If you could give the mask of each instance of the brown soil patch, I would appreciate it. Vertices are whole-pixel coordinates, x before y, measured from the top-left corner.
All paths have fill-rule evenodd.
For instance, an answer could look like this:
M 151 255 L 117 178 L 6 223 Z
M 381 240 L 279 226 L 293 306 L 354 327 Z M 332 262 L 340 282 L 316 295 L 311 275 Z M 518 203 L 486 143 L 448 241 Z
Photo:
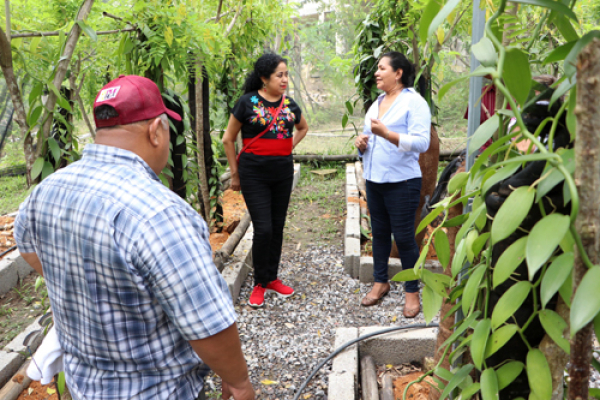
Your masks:
M 430 389 L 431 391 L 431 385 L 435 384 L 431 377 L 426 377 L 422 382 L 411 385 L 408 390 L 406 398 L 408 400 L 428 400 Z M 414 372 L 398 378 L 393 381 L 395 398 L 397 400 L 403 400 L 403 394 L 406 387 L 409 383 L 423 376 L 423 372 Z
M 28 388 L 26 388 L 22 391 L 17 400 L 57 400 L 59 399 L 56 387 L 53 382 L 47 385 L 43 385 L 38 381 L 32 381 Z
M 359 203 L 359 198 L 357 197 L 348 197 L 348 202 L 351 203 Z
M 234 228 L 230 229 L 227 228 L 235 224 L 237 225 L 246 212 L 246 207 L 244 199 L 241 192 L 235 192 L 229 189 L 223 193 L 222 199 L 224 227 L 223 232 L 219 233 L 215 232 L 211 233 L 209 239 L 213 253 L 221 248 L 228 238 L 230 234 L 229 231 L 233 232 Z
M 13 236 L 14 226 L 14 217 L 4 216 L 0 216 L 0 254 L 17 244 Z M 0 259 L 4 257 L 0 256 Z

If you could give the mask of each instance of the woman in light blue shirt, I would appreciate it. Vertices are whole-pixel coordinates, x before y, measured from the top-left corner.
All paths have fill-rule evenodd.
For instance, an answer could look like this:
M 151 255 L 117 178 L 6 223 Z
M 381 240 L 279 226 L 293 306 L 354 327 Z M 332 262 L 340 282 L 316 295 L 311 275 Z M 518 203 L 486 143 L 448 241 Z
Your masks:
M 431 114 L 427 102 L 413 89 L 414 67 L 400 52 L 390 52 L 382 55 L 375 73 L 377 88 L 384 92 L 372 105 L 366 114 L 363 134 L 359 135 L 355 142 L 363 161 L 367 193 L 367 201 L 371 219 L 373 240 L 374 276 L 375 283 L 372 289 L 361 301 L 362 306 L 373 306 L 390 291 L 388 268 L 392 232 L 398 249 L 403 269 L 413 268 L 419 256 L 419 248 L 416 242 L 414 226 L 416 212 L 419 202 L 421 186 L 421 170 L 418 162 L 419 154 L 428 150 L 430 139 Z M 405 304 L 403 313 L 405 317 L 412 318 L 420 312 L 419 287 L 418 281 L 405 282 Z

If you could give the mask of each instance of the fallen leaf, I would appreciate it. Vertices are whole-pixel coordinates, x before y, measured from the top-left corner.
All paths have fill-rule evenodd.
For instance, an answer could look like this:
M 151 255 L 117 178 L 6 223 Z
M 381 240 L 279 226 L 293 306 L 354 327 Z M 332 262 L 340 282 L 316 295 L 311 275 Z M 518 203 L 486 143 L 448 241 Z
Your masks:
M 278 381 L 274 381 L 267 379 L 263 380 L 260 382 L 265 385 L 271 385 L 280 383 Z
M 56 393 L 56 390 L 51 388 L 47 388 L 47 393 L 50 395 L 52 395 Z
M 305 394 L 303 397 L 303 399 L 308 399 L 313 395 L 309 394 Z
M 28 394 L 31 395 L 33 393 L 34 389 L 30 388 L 28 390 Z
M 394 322 L 396 322 L 397 318 L 397 316 L 394 316 L 391 321 Z
M 360 288 L 358 288 L 353 292 L 356 294 L 360 293 Z
M 391 364 L 387 364 L 386 367 L 388 369 L 392 369 L 393 367 L 393 365 Z

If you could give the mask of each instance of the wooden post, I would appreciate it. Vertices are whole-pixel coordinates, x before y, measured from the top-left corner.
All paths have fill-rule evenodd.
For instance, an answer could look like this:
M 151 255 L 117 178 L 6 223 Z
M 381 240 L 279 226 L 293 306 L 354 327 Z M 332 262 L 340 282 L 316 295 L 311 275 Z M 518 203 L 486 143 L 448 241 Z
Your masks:
M 9 43 L 10 43 L 11 39 L 11 21 L 10 16 L 11 18 L 10 9 L 10 0 L 5 0 L 5 9 L 6 29 L 6 36 Z
M 581 236 L 583 247 L 592 263 L 597 265 L 600 260 L 598 245 L 600 244 L 598 227 L 600 215 L 599 209 L 600 205 L 600 154 L 600 90 L 600 40 L 596 39 L 582 50 L 578 57 L 577 66 L 577 104 L 574 112 L 577 118 L 577 133 L 575 143 L 575 157 L 576 163 L 575 180 L 579 197 L 579 211 L 576 222 L 576 229 Z M 571 352 L 569 373 L 570 379 L 568 391 L 568 399 L 577 399 L 586 400 L 588 396 L 588 391 L 592 345 L 593 328 L 591 323 L 578 332 L 571 341 Z M 575 249 L 575 260 L 573 274 L 573 297 L 581 281 L 588 269 L 582 260 L 581 254 Z

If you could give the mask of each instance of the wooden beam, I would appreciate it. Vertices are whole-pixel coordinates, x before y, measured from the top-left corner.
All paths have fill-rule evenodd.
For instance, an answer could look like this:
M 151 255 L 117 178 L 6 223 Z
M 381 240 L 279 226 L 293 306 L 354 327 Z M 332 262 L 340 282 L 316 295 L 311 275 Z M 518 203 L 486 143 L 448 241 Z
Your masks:
M 13 34 L 11 38 L 37 37 L 42 37 L 59 36 L 60 31 L 52 31 L 48 32 L 39 32 L 23 33 L 19 33 Z M 124 28 L 122 29 L 103 31 L 97 31 L 96 34 L 99 35 L 107 35 L 116 33 L 134 31 L 138 28 Z

